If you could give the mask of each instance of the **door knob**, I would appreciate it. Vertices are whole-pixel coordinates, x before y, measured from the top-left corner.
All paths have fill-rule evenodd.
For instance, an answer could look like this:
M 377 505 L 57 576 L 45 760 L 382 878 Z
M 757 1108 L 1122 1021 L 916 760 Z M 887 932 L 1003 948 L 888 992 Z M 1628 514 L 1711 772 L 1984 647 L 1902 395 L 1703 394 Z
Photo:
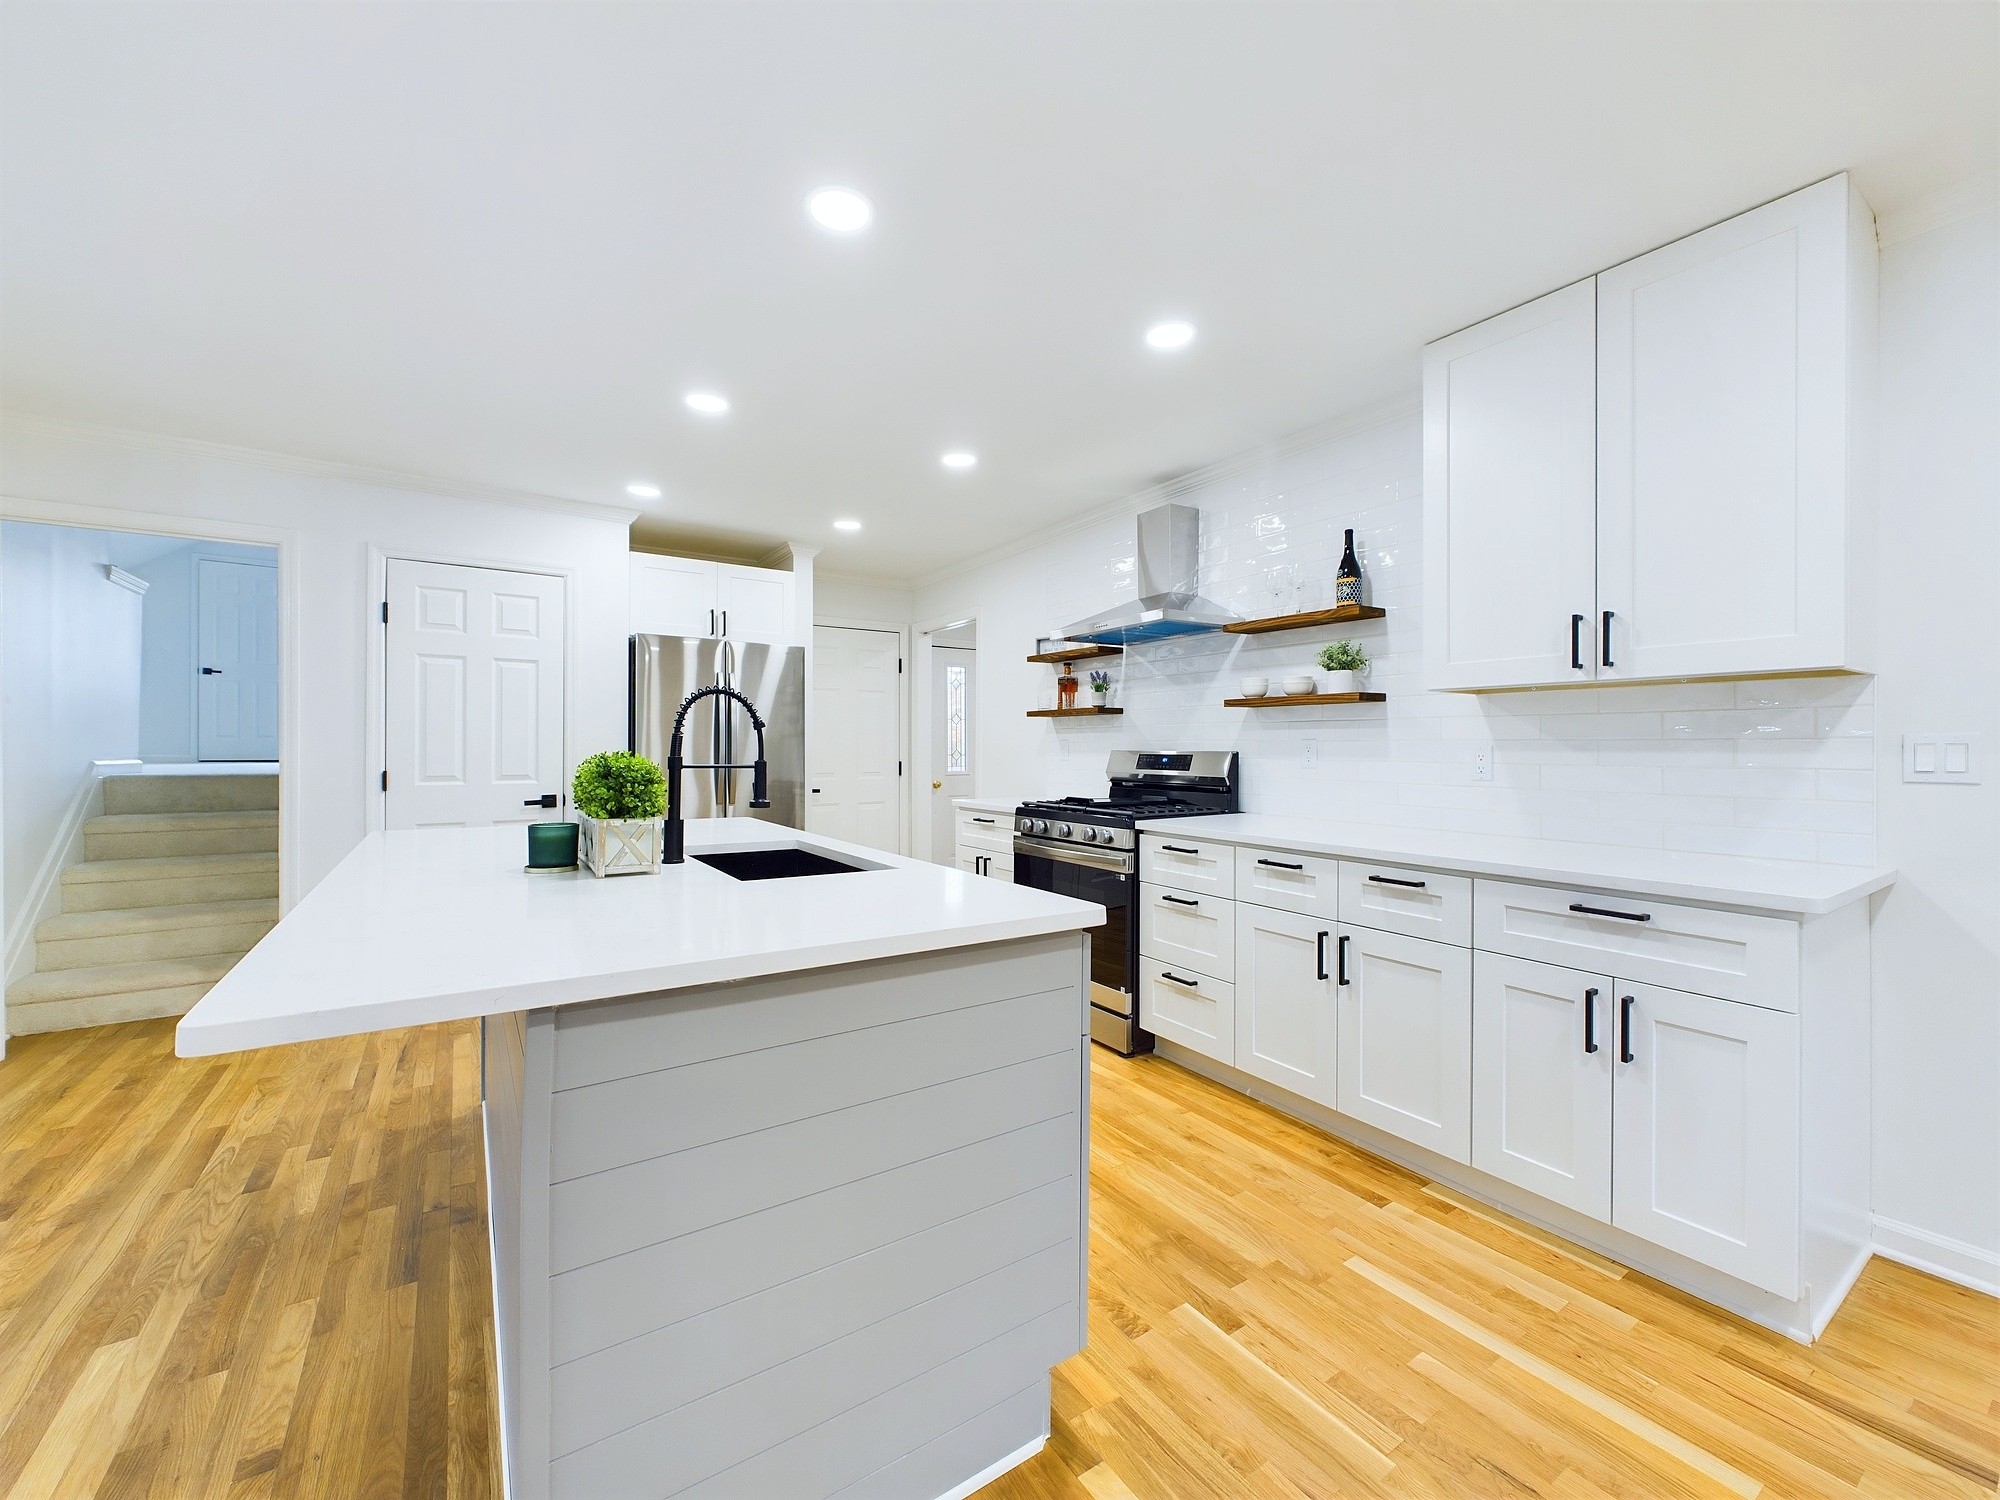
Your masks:
M 524 800 L 523 807 L 537 807 L 551 809 L 556 808 L 559 804 L 558 794 L 548 793 L 538 797 Z
M 931 784 L 933 790 L 941 789 L 943 781 L 934 779 Z

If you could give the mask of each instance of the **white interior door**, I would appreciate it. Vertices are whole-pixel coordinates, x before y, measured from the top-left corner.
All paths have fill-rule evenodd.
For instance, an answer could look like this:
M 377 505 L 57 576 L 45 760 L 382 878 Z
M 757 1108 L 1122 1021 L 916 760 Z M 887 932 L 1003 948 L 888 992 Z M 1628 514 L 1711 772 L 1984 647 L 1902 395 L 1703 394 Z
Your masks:
M 197 637 L 198 649 L 196 697 L 197 759 L 204 761 L 274 761 L 278 759 L 279 676 L 278 667 L 277 569 L 270 565 L 201 558 L 197 576 Z
M 1331 1108 L 1336 1106 L 1335 1050 L 1337 1033 L 1334 971 L 1336 926 L 1330 921 L 1248 904 L 1237 905 L 1235 1040 L 1236 1067 Z
M 1341 1111 L 1458 1162 L 1470 1161 L 1472 1072 L 1471 949 L 1357 926 L 1342 926 L 1336 960 L 1339 1017 L 1337 1105 Z
M 1483 951 L 1475 959 L 1473 1013 L 1472 1166 L 1602 1221 L 1610 1221 L 1612 1182 L 1612 1062 L 1615 1055 L 1613 981 L 1608 977 Z
M 809 750 L 808 828 L 814 831 L 891 852 L 901 851 L 901 639 L 898 632 L 818 625 L 814 631 L 813 737 Z
M 929 789 L 932 848 L 929 857 L 936 862 L 949 864 L 953 861 L 954 798 L 974 795 L 973 759 L 976 652 L 973 648 L 932 646 L 931 659 L 930 719 L 932 783 Z
M 564 740 L 564 675 L 565 583 L 560 577 L 393 559 L 387 568 L 386 757 L 387 828 L 538 822 L 554 815 L 540 803 L 544 795 L 557 798 L 550 809 L 566 804 Z

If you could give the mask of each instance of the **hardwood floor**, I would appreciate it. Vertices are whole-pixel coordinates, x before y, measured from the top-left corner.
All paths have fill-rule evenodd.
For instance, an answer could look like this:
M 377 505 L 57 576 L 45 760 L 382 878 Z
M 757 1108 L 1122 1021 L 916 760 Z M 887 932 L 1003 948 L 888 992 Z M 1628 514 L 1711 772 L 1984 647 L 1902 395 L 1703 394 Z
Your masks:
M 1806 1350 L 1472 1204 L 1167 1063 L 1095 1054 L 1091 1347 L 1057 1372 L 1053 1437 L 1044 1454 L 981 1492 L 982 1500 L 1291 1500 L 1321 1496 L 1993 1496 L 2000 1464 L 2000 1303 L 1876 1260 L 1818 1347 Z M 170 1022 L 16 1039 L 0 1071 L 0 1497 L 410 1497 L 498 1500 L 474 1031 L 453 1026 L 187 1063 L 172 1059 Z

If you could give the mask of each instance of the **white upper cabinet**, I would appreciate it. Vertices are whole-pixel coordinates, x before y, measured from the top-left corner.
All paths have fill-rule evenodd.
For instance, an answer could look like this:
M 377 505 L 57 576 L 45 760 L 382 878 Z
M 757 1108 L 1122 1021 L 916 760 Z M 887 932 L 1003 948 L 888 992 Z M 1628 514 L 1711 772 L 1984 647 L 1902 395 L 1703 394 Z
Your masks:
M 638 634 L 676 635 L 778 643 L 795 643 L 793 576 L 790 572 L 635 552 L 631 556 L 631 632 Z
M 1424 364 L 1426 668 L 1431 688 L 1472 688 L 1566 683 L 1593 678 L 1595 656 L 1583 639 L 1595 605 L 1595 286 L 1587 279 L 1428 346 Z
M 1429 346 L 1425 372 L 1426 660 L 1429 687 L 1467 689 L 1866 669 L 1870 593 L 1865 568 L 1870 511 L 1863 437 L 1874 341 L 1875 247 L 1872 215 L 1842 175 L 1695 234 Z
M 1872 217 L 1844 179 L 1837 177 L 1640 257 L 1598 276 L 1598 608 L 1609 615 L 1609 637 L 1600 641 L 1600 678 L 1651 678 L 1846 668 L 1860 665 L 1859 605 L 1866 591 L 1849 585 L 1868 548 L 1851 492 L 1864 486 L 1852 425 L 1860 337 L 1872 324 L 1874 245 Z

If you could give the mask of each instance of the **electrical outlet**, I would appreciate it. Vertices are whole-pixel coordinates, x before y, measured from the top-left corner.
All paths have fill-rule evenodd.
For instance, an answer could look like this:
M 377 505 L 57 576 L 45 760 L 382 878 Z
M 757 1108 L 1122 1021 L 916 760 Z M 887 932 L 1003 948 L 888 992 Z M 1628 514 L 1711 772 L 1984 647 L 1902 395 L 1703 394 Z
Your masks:
M 1057 738 L 1059 747 L 1059 756 L 1061 760 L 1066 761 L 1070 759 L 1070 743 L 1067 736 L 1059 734 Z
M 1474 746 L 1471 775 L 1471 780 L 1475 782 L 1492 782 L 1493 775 L 1494 745 L 1487 743 Z
M 1317 766 L 1318 760 L 1317 744 L 1316 740 L 1308 739 L 1303 742 L 1303 765 L 1307 768 L 1313 768 Z

